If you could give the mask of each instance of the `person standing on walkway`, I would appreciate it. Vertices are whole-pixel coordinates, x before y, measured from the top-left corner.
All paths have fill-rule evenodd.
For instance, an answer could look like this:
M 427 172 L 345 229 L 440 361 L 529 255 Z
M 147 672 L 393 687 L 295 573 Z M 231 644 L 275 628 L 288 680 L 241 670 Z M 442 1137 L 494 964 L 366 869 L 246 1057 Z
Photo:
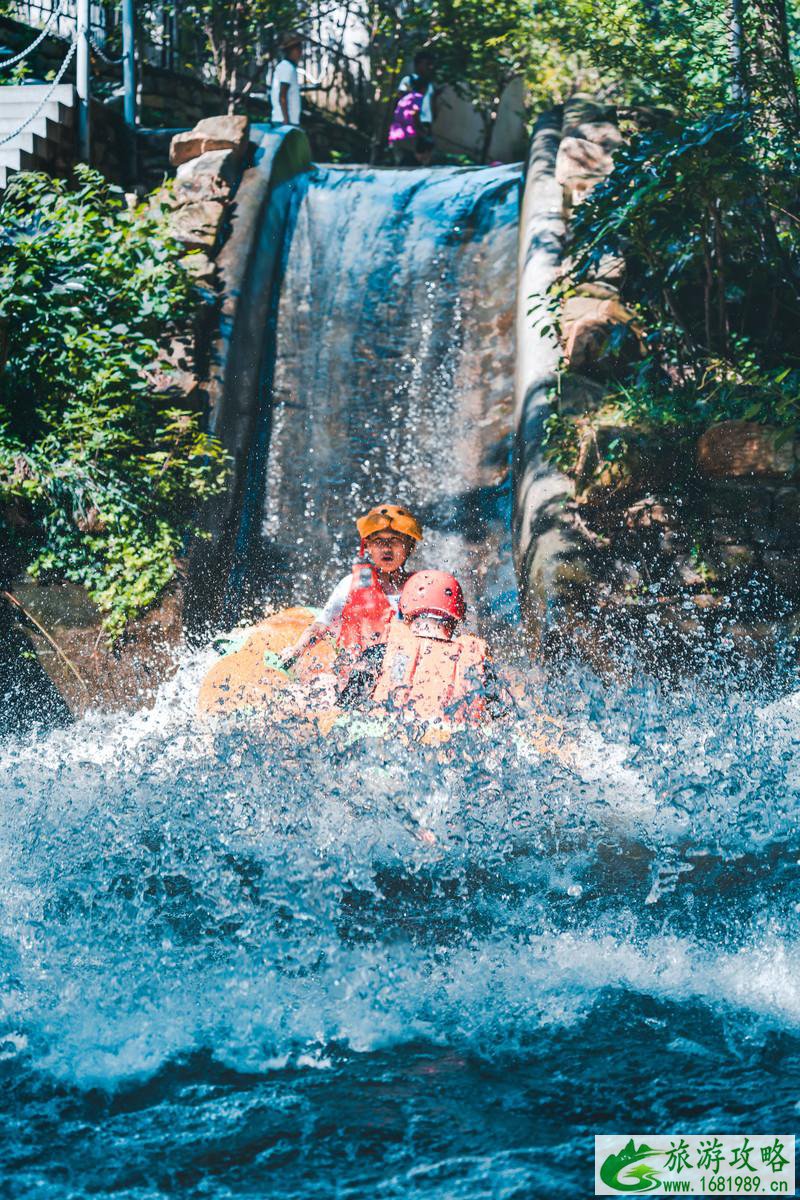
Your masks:
M 434 82 L 435 62 L 432 52 L 420 49 L 414 57 L 414 70 L 400 81 L 388 141 L 395 165 L 400 166 L 429 165 L 435 147 L 432 132 L 435 110 L 436 89 Z
M 301 36 L 297 33 L 288 33 L 282 39 L 280 45 L 282 56 L 274 71 L 271 86 L 271 119 L 273 124 L 282 124 L 299 125 L 301 117 L 301 101 L 298 66 L 303 54 L 303 44 Z

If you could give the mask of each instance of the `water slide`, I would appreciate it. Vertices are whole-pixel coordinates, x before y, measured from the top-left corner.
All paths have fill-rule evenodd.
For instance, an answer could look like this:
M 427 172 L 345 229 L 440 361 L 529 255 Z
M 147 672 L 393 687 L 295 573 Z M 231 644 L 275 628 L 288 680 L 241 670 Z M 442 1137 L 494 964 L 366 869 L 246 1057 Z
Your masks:
M 302 739 L 254 720 L 203 726 L 194 713 L 198 682 L 214 654 L 193 650 L 149 711 L 120 715 L 95 710 L 70 728 L 0 743 L 0 1143 L 3 1196 L 48 1198 L 347 1200 L 551 1200 L 591 1194 L 593 1134 L 626 1131 L 793 1132 L 800 1042 L 797 774 L 788 748 L 800 741 L 798 707 L 725 690 L 724 670 L 669 693 L 641 674 L 613 687 L 577 663 L 535 677 L 535 697 L 571 757 L 532 744 L 526 714 L 448 749 Z M 519 170 L 508 167 L 398 172 L 329 167 L 282 183 L 280 218 L 253 200 L 241 333 L 230 332 L 232 374 L 216 417 L 238 450 L 239 486 L 218 518 L 227 603 L 245 613 L 263 601 L 314 600 L 349 563 L 352 513 L 382 493 L 418 508 L 431 534 L 424 553 L 465 576 L 475 624 L 494 635 L 517 628 L 509 539 L 513 287 Z M 280 227 L 279 287 L 264 281 Z
M 254 440 L 229 593 L 239 609 L 259 612 L 264 603 L 319 602 L 349 568 L 357 544 L 352 520 L 380 501 L 405 503 L 422 521 L 428 533 L 417 565 L 445 566 L 464 580 L 474 620 L 499 624 L 516 619 L 516 592 L 510 544 L 510 438 L 513 396 L 516 241 L 520 183 L 519 165 L 484 169 L 373 170 L 354 167 L 318 169 L 304 179 L 293 200 L 276 320 L 264 333 L 275 340 L 275 369 L 258 439 Z

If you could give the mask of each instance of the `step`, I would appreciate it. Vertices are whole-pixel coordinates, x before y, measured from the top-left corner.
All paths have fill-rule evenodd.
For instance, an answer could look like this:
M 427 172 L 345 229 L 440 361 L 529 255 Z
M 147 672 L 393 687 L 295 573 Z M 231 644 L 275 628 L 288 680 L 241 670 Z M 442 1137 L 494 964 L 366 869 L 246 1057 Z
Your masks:
M 21 149 L 8 147 L 0 147 L 0 166 L 4 166 L 14 171 L 39 169 L 40 164 L 33 154 Z
M 27 129 L 20 133 L 11 141 L 0 147 L 0 150 L 19 150 L 31 155 L 43 161 L 53 161 L 57 156 L 59 147 L 57 142 L 31 129 Z
M 27 125 L 19 135 L 21 137 L 29 133 L 35 134 L 61 146 L 74 145 L 75 135 L 72 126 L 63 124 L 51 116 L 41 114 Z M 19 127 L 21 121 L 16 118 L 6 116 L 2 108 L 0 108 L 0 141 Z
M 29 171 L 35 171 L 45 173 L 52 173 L 53 167 L 52 163 L 43 163 L 33 156 L 13 151 L 5 153 L 0 150 L 0 194 L 4 190 L 11 178 L 17 173 Z M 66 167 L 62 173 L 66 174 Z
M 51 90 L 52 85 L 48 84 L 30 85 L 0 85 L 0 106 L 10 103 L 22 103 L 35 108 Z M 75 88 L 70 84 L 59 84 L 52 91 L 51 100 L 69 107 L 74 106 L 76 99 Z
M 30 115 L 39 106 L 21 102 L 4 102 L 0 95 L 0 118 L 16 121 L 17 125 L 26 117 Z M 74 125 L 76 109 L 56 102 L 52 102 L 45 105 L 41 114 L 66 125 Z

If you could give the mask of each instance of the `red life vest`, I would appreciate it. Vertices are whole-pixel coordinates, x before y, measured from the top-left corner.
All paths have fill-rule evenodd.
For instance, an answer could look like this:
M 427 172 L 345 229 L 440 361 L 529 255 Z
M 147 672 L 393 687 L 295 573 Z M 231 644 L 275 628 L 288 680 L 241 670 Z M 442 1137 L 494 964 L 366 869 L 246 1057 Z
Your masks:
M 359 654 L 370 647 L 386 642 L 390 623 L 395 613 L 380 585 L 376 569 L 367 563 L 356 563 L 353 568 L 349 595 L 342 612 L 341 627 L 338 640 L 341 647 Z
M 381 671 L 372 697 L 376 703 L 408 708 L 418 720 L 469 722 L 479 721 L 485 710 L 484 698 L 478 693 L 485 681 L 486 643 L 474 635 L 462 635 L 449 641 L 417 637 L 403 622 L 393 622 L 390 629 Z

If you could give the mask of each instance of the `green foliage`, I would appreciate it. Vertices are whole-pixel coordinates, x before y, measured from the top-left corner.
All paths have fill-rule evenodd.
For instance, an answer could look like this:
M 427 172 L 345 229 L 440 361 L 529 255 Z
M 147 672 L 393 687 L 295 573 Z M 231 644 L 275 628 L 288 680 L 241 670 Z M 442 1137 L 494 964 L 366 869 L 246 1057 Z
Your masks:
M 519 38 L 527 42 L 530 52 L 525 58 L 527 80 L 533 101 L 544 104 L 564 100 L 575 88 L 601 92 L 618 103 L 669 108 L 683 117 L 696 118 L 749 94 L 760 105 L 781 103 L 792 90 L 792 50 L 796 75 L 800 62 L 796 33 L 800 23 L 800 5 L 797 0 L 741 0 L 738 28 L 730 0 L 564 0 L 540 0 L 529 9 Z
M 565 474 L 571 474 L 574 470 L 577 461 L 579 448 L 579 427 L 575 418 L 554 412 L 545 421 L 542 445 L 545 458 Z
M 180 45 L 188 47 L 195 43 L 196 53 L 205 67 L 205 73 L 228 92 L 231 112 L 237 99 L 248 95 L 252 89 L 263 90 L 265 74 L 269 65 L 280 58 L 281 35 L 308 21 L 312 6 L 303 0 L 181 0 L 144 13 L 144 23 L 152 25 L 155 36 L 167 13 L 180 26 Z
M 627 268 L 623 296 L 649 332 L 647 357 L 631 373 L 632 395 L 669 387 L 677 406 L 687 412 L 703 402 L 711 413 L 748 409 L 757 402 L 761 419 L 796 420 L 800 358 L 800 223 L 790 212 L 800 181 L 799 165 L 786 155 L 775 155 L 773 142 L 760 148 L 743 112 L 729 109 L 695 122 L 671 121 L 667 128 L 640 134 L 616 154 L 613 172 L 574 213 L 572 286 L 591 278 L 605 255 L 623 252 Z
M 624 255 L 626 270 L 622 297 L 644 332 L 645 353 L 618 366 L 605 401 L 614 406 L 621 422 L 667 436 L 695 436 L 710 424 L 729 419 L 757 420 L 780 428 L 779 439 L 795 437 L 800 429 L 800 224 L 796 214 L 800 167 L 793 147 L 787 147 L 778 128 L 769 135 L 750 110 L 729 106 L 696 120 L 666 118 L 657 129 L 643 130 L 615 154 L 614 170 L 573 213 L 570 276 L 553 300 L 594 278 L 606 255 Z M 567 417 L 552 426 L 549 456 L 568 464 L 574 436 Z
M 575 84 L 592 89 L 613 89 L 614 98 L 629 103 L 669 106 L 687 114 L 704 111 L 723 102 L 727 92 L 727 40 L 730 18 L 728 0 L 662 0 L 656 5 L 643 0 L 543 0 L 530 11 L 527 34 L 534 43 L 549 49 L 544 59 L 538 54 L 529 58 L 529 83 L 537 97 L 565 98 Z
M 367 0 L 363 18 L 371 33 L 369 45 L 373 138 L 378 146 L 384 142 L 401 74 L 411 69 L 415 51 L 423 47 L 431 49 L 436 57 L 436 84 L 449 84 L 468 97 L 486 114 L 490 131 L 503 89 L 514 76 L 522 74 L 532 50 L 528 34 L 529 6 L 522 0 L 499 0 L 489 5 L 471 0 Z
M 131 211 L 97 172 L 78 166 L 76 189 L 37 173 L 16 175 L 3 200 L 0 236 L 0 327 L 3 337 L 0 377 L 0 499 L 13 517 L 28 568 L 33 576 L 63 578 L 84 584 L 102 612 L 109 636 L 118 637 L 128 620 L 154 601 L 171 576 L 198 503 L 223 486 L 222 448 L 201 431 L 199 414 L 181 409 L 151 382 L 169 341 L 192 314 L 192 285 L 179 261 L 184 249 L 169 237 L 163 214 L 144 207 Z

